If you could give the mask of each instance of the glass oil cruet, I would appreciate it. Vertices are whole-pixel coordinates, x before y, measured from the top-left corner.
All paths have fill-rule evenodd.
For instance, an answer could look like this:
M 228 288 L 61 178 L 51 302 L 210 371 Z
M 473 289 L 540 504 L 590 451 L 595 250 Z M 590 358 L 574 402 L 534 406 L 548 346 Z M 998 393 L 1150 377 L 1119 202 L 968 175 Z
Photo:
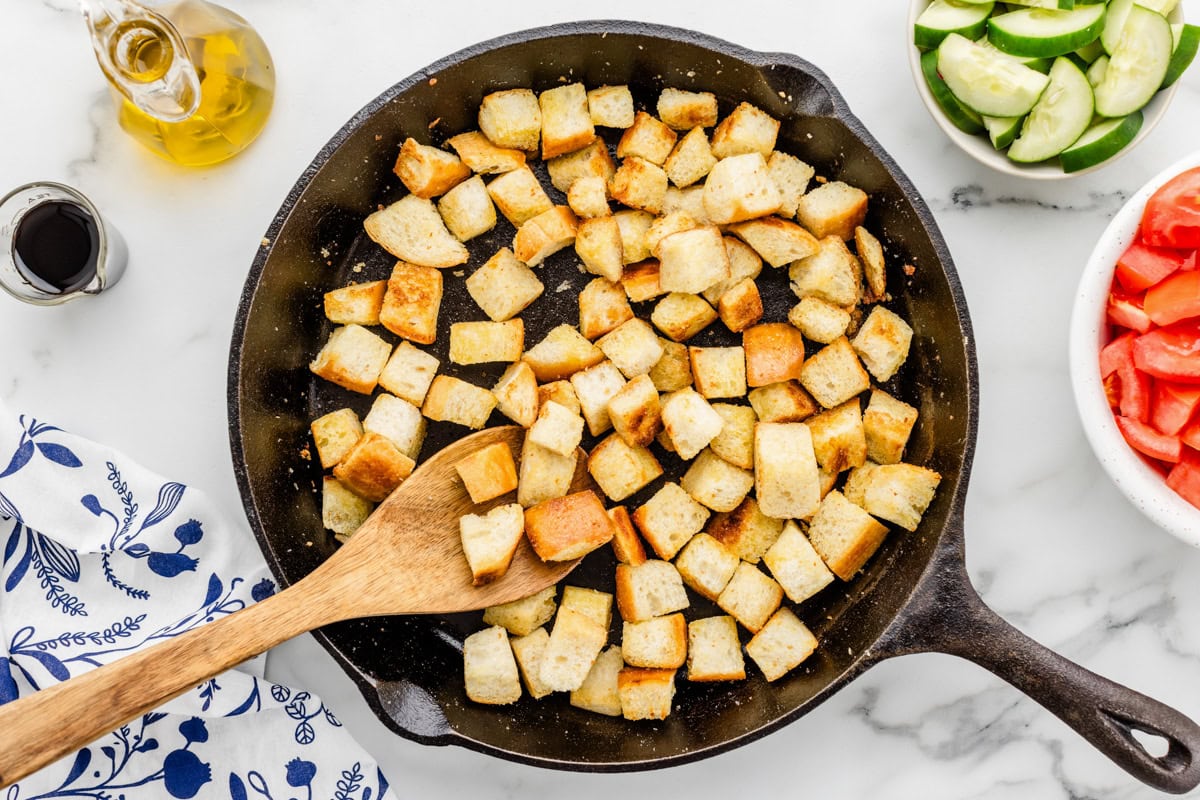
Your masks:
M 243 18 L 229 10 L 203 0 L 180 0 L 155 4 L 152 8 L 132 0 L 80 0 L 100 67 L 115 91 L 121 127 L 139 142 L 166 159 L 185 166 L 211 165 L 232 157 L 249 145 L 263 129 L 273 104 L 275 81 L 272 59 L 263 40 Z

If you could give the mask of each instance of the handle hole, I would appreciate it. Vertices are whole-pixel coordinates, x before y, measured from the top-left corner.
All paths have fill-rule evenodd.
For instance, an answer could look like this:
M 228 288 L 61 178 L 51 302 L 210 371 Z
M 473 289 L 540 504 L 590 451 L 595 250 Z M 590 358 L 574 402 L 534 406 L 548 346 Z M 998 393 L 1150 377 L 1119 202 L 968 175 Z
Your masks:
M 1165 737 L 1154 732 L 1131 726 L 1130 732 L 1135 741 L 1153 758 L 1160 759 L 1168 754 L 1170 747 L 1170 741 Z

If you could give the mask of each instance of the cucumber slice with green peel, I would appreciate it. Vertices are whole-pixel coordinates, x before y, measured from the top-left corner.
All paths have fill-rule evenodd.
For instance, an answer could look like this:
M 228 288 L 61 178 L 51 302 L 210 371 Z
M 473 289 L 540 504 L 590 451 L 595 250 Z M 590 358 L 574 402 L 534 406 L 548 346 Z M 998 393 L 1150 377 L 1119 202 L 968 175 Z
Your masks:
M 1143 107 L 1161 87 L 1172 59 L 1173 40 L 1169 23 L 1162 15 L 1135 4 L 1130 9 L 1115 49 L 1112 53 L 1102 81 L 1095 87 L 1096 111 L 1101 116 L 1114 118 L 1125 116 Z
M 1098 38 L 1087 45 L 1076 50 L 1075 53 L 1079 58 L 1089 64 L 1093 63 L 1099 57 L 1105 54 L 1103 47 Z
M 1070 10 L 1074 8 L 1076 4 L 1075 0 L 1008 0 L 1009 5 L 1025 7 L 1031 7 L 1051 9 Z
M 1166 17 L 1175 9 L 1180 0 L 1137 0 L 1138 4 L 1150 10 L 1157 12 Z
M 1054 57 L 1067 54 L 1092 42 L 1100 33 L 1104 25 L 1106 5 L 1098 4 L 1077 7 L 1072 10 L 1026 8 L 991 17 L 988 21 L 988 38 L 997 48 L 1013 55 L 1039 57 Z
M 1171 25 L 1173 34 L 1174 48 L 1161 88 L 1165 88 L 1173 84 L 1191 64 L 1200 48 L 1200 26 L 1185 24 Z
M 985 37 L 976 40 L 976 44 L 1004 57 L 1044 74 L 1048 73 L 1054 60 L 1049 58 L 1028 57 L 1014 56 L 998 49 Z
M 995 149 L 1002 150 L 1012 143 L 1021 127 L 1024 117 L 997 117 L 983 116 L 982 121 L 984 126 Z
M 1019 163 L 1037 163 L 1056 156 L 1073 144 L 1089 128 L 1094 112 L 1094 100 L 1092 88 L 1084 74 L 1073 61 L 1061 56 L 1055 62 L 1049 74 L 1049 84 L 1026 118 L 1019 135 L 1008 149 L 1008 158 Z
M 1115 49 L 1130 10 L 1134 4 L 1134 0 L 1110 0 L 1107 7 L 1104 25 L 1100 35 L 1100 41 L 1105 52 L 1111 55 Z
M 1110 58 L 1106 55 L 1102 55 L 1093 62 L 1086 72 L 1086 76 L 1093 89 L 1101 83 L 1104 77 Z
M 957 33 L 972 39 L 977 39 L 985 33 L 987 25 L 987 19 L 994 7 L 994 3 L 966 3 L 955 0 L 934 0 L 918 17 L 914 26 L 914 42 L 917 47 L 923 49 L 936 49 L 949 33 Z
M 995 53 L 958 34 L 950 34 L 937 49 L 937 70 L 953 94 L 963 105 L 979 114 L 1002 117 L 1022 116 L 1030 111 L 1051 80 L 1047 76 Z
M 923 75 L 932 95 L 943 112 L 953 125 L 968 134 L 978 134 L 984 130 L 980 116 L 961 104 L 938 74 L 937 64 L 938 58 L 936 51 L 929 51 L 922 54 L 920 61 Z
M 1124 117 L 1101 121 L 1088 129 L 1075 143 L 1060 154 L 1059 159 L 1064 172 L 1073 173 L 1093 166 L 1111 158 L 1135 139 L 1143 123 L 1143 114 L 1138 111 Z

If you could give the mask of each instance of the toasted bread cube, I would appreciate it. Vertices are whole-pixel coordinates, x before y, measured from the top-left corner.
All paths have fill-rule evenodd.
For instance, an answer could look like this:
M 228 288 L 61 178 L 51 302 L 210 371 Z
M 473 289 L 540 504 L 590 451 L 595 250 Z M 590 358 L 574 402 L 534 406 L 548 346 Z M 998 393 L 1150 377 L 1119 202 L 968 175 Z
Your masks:
M 707 528 L 707 533 L 730 550 L 741 560 L 756 564 L 779 537 L 783 528 L 783 521 L 765 515 L 753 497 L 746 497 L 732 512 L 716 514 Z
M 838 406 L 820 413 L 806 421 L 812 436 L 814 450 L 819 467 L 827 473 L 835 474 L 851 468 L 861 466 L 867 459 L 867 446 L 860 403 L 857 396 Z
M 460 534 L 463 551 L 472 572 L 474 585 L 478 586 L 486 584 L 503 575 L 507 570 L 513 555 L 520 541 L 523 530 L 523 509 L 518 503 L 496 506 L 484 515 L 466 514 L 460 517 Z
M 689 358 L 696 389 L 705 399 L 741 397 L 747 392 L 745 354 L 742 347 L 689 347 Z
M 668 182 L 667 175 L 660 166 L 637 156 L 630 156 L 623 161 L 610 180 L 609 185 L 610 193 L 614 199 L 631 208 L 654 214 L 660 213 Z
M 887 527 L 874 518 L 865 510 L 847 499 L 836 489 L 826 495 L 810 521 L 808 535 L 812 546 L 833 572 L 843 580 L 851 580 L 884 541 L 888 531 Z
M 701 532 L 696 534 L 680 552 L 674 562 L 677 569 L 685 584 L 707 599 L 715 601 L 732 577 L 740 562 L 738 556 L 729 548 L 707 533 Z
M 616 150 L 617 157 L 621 159 L 637 157 L 659 166 L 663 164 L 676 144 L 677 134 L 661 121 L 644 111 L 637 111 L 632 125 L 626 129 L 619 141 Z
M 637 667 L 674 669 L 684 665 L 687 655 L 687 624 L 682 612 L 637 622 L 629 621 L 623 622 L 621 649 L 625 661 L 628 665 Z
M 765 423 L 760 421 L 755 428 L 755 460 L 756 494 L 760 509 L 765 515 L 779 519 L 806 517 L 816 509 L 820 501 L 820 486 L 818 470 L 810 431 L 804 423 Z
M 765 159 L 771 155 L 774 150 L 780 123 L 765 112 L 748 102 L 742 102 L 713 130 L 713 152 L 720 160 L 742 154 L 759 154 Z
M 782 534 L 763 556 L 763 562 L 783 589 L 788 599 L 795 603 L 800 603 L 814 595 L 833 581 L 833 574 L 794 521 L 790 520 L 785 523 Z
M 586 339 L 571 325 L 563 324 L 552 329 L 542 341 L 525 352 L 522 358 L 532 369 L 539 382 L 555 381 L 569 377 L 581 370 L 595 365 L 604 360 L 604 354 L 591 342 Z
M 589 109 L 586 89 L 582 83 L 572 83 L 547 90 L 541 93 L 538 98 L 541 111 L 541 138 L 542 158 L 547 159 L 578 150 L 591 142 L 596 136 Z
M 610 500 L 618 502 L 632 495 L 662 475 L 663 470 L 652 452 L 646 447 L 627 444 L 619 435 L 614 433 L 595 446 L 589 456 L 587 468 L 599 487 Z
M 719 434 L 713 438 L 709 445 L 713 453 L 731 464 L 746 470 L 752 470 L 754 466 L 753 455 L 754 427 L 759 418 L 751 407 L 721 403 L 712 403 L 712 407 L 721 417 L 724 424 Z
M 569 380 L 558 380 L 541 385 L 537 387 L 537 394 L 540 405 L 550 401 L 556 402 L 576 414 L 581 414 L 582 410 L 576 393 Z
M 526 165 L 526 154 L 520 149 L 498 147 L 480 131 L 471 131 L 451 137 L 447 142 L 455 151 L 464 163 L 476 174 L 498 174 L 511 171 Z
M 612 214 L 613 218 L 617 221 L 620 231 L 622 243 L 622 257 L 625 264 L 634 264 L 644 261 L 650 257 L 651 253 L 646 242 L 646 234 L 654 219 L 654 215 L 644 211 L 632 208 L 617 211 Z M 631 294 L 629 298 L 635 302 L 639 300 Z
M 467 365 L 496 362 L 514 362 L 520 359 L 524 345 L 524 323 L 519 317 L 501 322 L 480 321 L 453 323 L 450 328 L 450 358 L 453 363 Z
M 906 360 L 914 331 L 904 319 L 882 306 L 875 306 L 851 341 L 854 350 L 873 377 L 880 382 L 885 382 L 893 377 Z
M 853 254 L 849 252 L 842 240 L 836 237 L 824 237 L 818 243 L 818 251 L 812 255 L 795 261 L 789 268 L 789 276 L 793 293 L 800 298 L 814 296 L 838 306 L 847 307 L 855 305 L 859 299 L 861 266 Z
M 746 329 L 743 333 L 743 344 L 745 355 L 747 384 L 753 388 L 798 378 L 801 373 L 804 362 L 804 341 L 801 332 L 788 323 L 763 323 Z
M 659 243 L 655 254 L 660 259 L 660 284 L 664 291 L 673 292 L 698 293 L 729 277 L 729 260 L 719 229 L 714 226 L 705 226 L 678 232 L 664 237 Z
M 606 85 L 592 89 L 587 92 L 588 105 L 593 125 L 602 127 L 627 128 L 634 124 L 635 116 L 632 95 L 627 85 Z
M 400 261 L 393 268 L 381 309 L 380 322 L 387 329 L 398 336 L 420 344 L 432 344 L 436 338 L 438 314 L 443 293 L 443 279 L 440 271 L 433 268 L 415 265 Z
M 536 266 L 549 256 L 574 243 L 578 228 L 578 221 L 568 206 L 560 205 L 551 208 L 524 222 L 517 231 L 513 243 L 513 250 L 518 259 L 530 266 Z
M 626 383 L 625 379 L 618 368 L 610 361 L 604 361 L 572 375 L 570 379 L 580 403 L 582 413 L 591 435 L 597 436 L 611 428 L 611 421 L 607 408 L 609 401 Z
M 621 280 L 623 272 L 623 254 L 620 228 L 613 216 L 600 216 L 584 220 L 579 224 L 574 244 L 576 253 L 588 271 L 615 283 Z
M 580 415 L 553 401 L 549 401 L 541 405 L 536 421 L 526 434 L 534 443 L 561 455 L 568 455 L 575 451 L 582 439 L 584 421 Z
M 660 338 L 660 342 L 663 346 L 663 355 L 648 374 L 656 389 L 660 392 L 672 392 L 690 386 L 692 382 L 690 359 L 686 345 Z
M 715 224 L 722 225 L 758 218 L 775 213 L 780 208 L 781 200 L 778 190 L 770 178 L 763 156 L 757 153 L 748 153 L 722 159 L 710 170 L 704 186 L 704 203 L 707 217 Z
M 616 167 L 603 140 L 597 138 L 579 150 L 551 159 L 547 163 L 547 168 L 552 185 L 561 192 L 567 193 L 580 178 L 601 178 L 605 181 L 607 194 L 607 184 L 615 172 Z
M 661 720 L 669 716 L 675 690 L 674 681 L 676 670 L 625 667 L 618 674 L 618 691 L 624 718 L 631 721 L 642 720 Z
M 907 530 L 915 530 L 932 499 L 941 478 L 937 472 L 924 467 L 904 463 L 877 465 L 871 471 L 864 490 L 864 508 L 872 515 L 894 523 Z
M 663 423 L 674 449 L 682 459 L 689 460 L 702 451 L 720 432 L 724 424 L 724 420 L 699 393 L 688 386 L 674 393 L 663 403 L 662 414 Z
M 497 625 L 467 636 L 463 643 L 464 673 L 466 693 L 470 700 L 481 704 L 502 705 L 516 702 L 521 696 L 521 685 L 517 666 L 506 631 Z
M 660 397 L 652 379 L 647 375 L 637 375 L 609 399 L 608 408 L 609 417 L 616 432 L 630 446 L 648 446 L 662 429 Z
M 685 341 L 698 333 L 718 318 L 717 311 L 700 296 L 688 293 L 672 292 L 658 302 L 651 314 L 651 322 L 667 337 L 677 342 Z
M 618 564 L 616 568 L 616 602 L 622 619 L 628 621 L 641 621 L 683 610 L 690 605 L 681 577 L 675 566 L 667 561 L 650 559 L 640 564 Z
M 789 312 L 788 319 L 806 338 L 822 344 L 828 344 L 845 334 L 851 322 L 851 315 L 843 308 L 830 303 L 816 296 L 811 295 L 803 297 Z
M 393 170 L 410 192 L 418 197 L 428 199 L 441 195 L 472 176 L 472 171 L 457 156 L 432 146 L 420 144 L 410 137 L 403 142 Z
M 415 461 L 419 456 L 426 432 L 426 422 L 418 407 L 407 401 L 389 394 L 384 393 L 376 396 L 370 410 L 362 422 L 363 429 L 385 436 L 393 442 L 401 452 Z
M 664 196 L 663 214 L 679 212 L 685 213 L 700 224 L 711 224 L 704 205 L 704 187 L 701 183 L 685 187 L 669 186 Z
M 610 332 L 625 322 L 634 318 L 634 314 L 629 304 L 626 293 L 620 283 L 611 281 L 601 276 L 588 283 L 580 293 L 579 299 L 580 317 L 580 332 L 585 338 L 593 340 Z
M 609 628 L 612 620 L 613 594 L 585 587 L 568 585 L 563 587 L 563 592 L 559 605 L 560 609 L 571 609 L 587 616 L 605 628 Z
M 559 608 L 543 658 L 540 679 L 543 685 L 553 691 L 573 691 L 580 688 L 605 644 L 609 630 L 579 611 Z
M 488 140 L 498 147 L 529 151 L 537 150 L 542 127 L 541 110 L 537 96 L 529 89 L 520 88 L 490 93 L 483 98 L 478 113 L 479 126 Z
M 701 530 L 709 516 L 709 510 L 692 499 L 677 483 L 667 482 L 644 504 L 636 509 L 631 516 L 635 524 L 657 555 L 664 560 L 671 560 L 694 534 Z
M 749 392 L 748 399 L 759 421 L 784 423 L 803 421 L 820 410 L 818 404 L 798 382 L 790 380 L 755 388 Z
M 453 377 L 439 374 L 433 381 L 422 408 L 422 413 L 431 420 L 452 422 L 475 430 L 483 428 L 496 405 L 496 398 L 490 391 Z
M 656 217 L 646 232 L 646 245 L 658 258 L 658 248 L 661 241 L 672 234 L 695 229 L 701 225 L 693 218 L 684 212 L 676 211 Z
M 648 373 L 663 355 L 663 347 L 659 338 L 648 322 L 636 317 L 624 322 L 615 329 L 599 339 L 596 344 L 609 360 L 627 377 L 631 378 Z
M 663 165 L 670 182 L 675 186 L 682 188 L 690 186 L 708 175 L 717 160 L 713 155 L 707 136 L 702 127 L 694 127 L 678 141 Z
M 597 218 L 609 216 L 612 212 L 608 202 L 607 179 L 597 176 L 583 176 L 573 181 L 567 192 L 567 199 L 568 205 L 577 216 L 583 219 Z
M 552 619 L 556 609 L 556 587 L 552 585 L 532 595 L 503 604 L 490 607 L 484 610 L 483 619 L 484 624 L 502 626 L 515 636 L 527 636 Z
M 711 509 L 720 512 L 728 512 L 734 510 L 743 500 L 754 485 L 754 472 L 740 468 L 723 460 L 709 449 L 705 449 L 693 462 L 681 480 L 680 485 L 692 498 Z
M 879 465 L 869 460 L 861 466 L 850 470 L 841 488 L 842 492 L 848 500 L 861 507 L 865 507 L 865 491 L 872 471 Z
M 501 376 L 492 390 L 499 411 L 514 422 L 527 428 L 534 424 L 541 402 L 536 378 L 530 366 L 522 360 L 510 365 Z
M 497 217 L 494 205 L 482 179 L 477 175 L 460 183 L 445 194 L 438 203 L 438 210 L 451 233 L 461 241 L 467 241 L 496 227 Z
M 570 704 L 576 707 L 608 716 L 622 716 L 622 710 L 618 686 L 618 677 L 625 664 L 620 646 L 613 645 L 604 650 L 595 660 L 590 671 L 579 688 L 570 693 Z
M 382 280 L 347 286 L 325 293 L 323 299 L 325 316 L 333 323 L 341 325 L 352 324 L 370 326 L 379 324 L 379 316 L 388 282 Z
M 336 537 L 343 541 L 351 536 L 366 520 L 374 509 L 375 504 L 355 493 L 334 477 L 328 475 L 323 477 L 322 486 L 322 522 L 324 527 L 334 533 Z
M 775 267 L 781 267 L 793 261 L 813 255 L 818 251 L 818 240 L 803 228 L 795 223 L 772 216 L 742 222 L 731 226 L 730 230 L 749 245 L 768 263 Z
M 895 398 L 880 389 L 874 389 L 866 410 L 863 415 L 863 425 L 866 442 L 867 458 L 881 464 L 899 463 L 918 415 L 917 409 Z
M 686 130 L 698 127 L 711 127 L 717 124 L 718 114 L 717 100 L 712 92 L 694 92 L 668 87 L 662 90 L 657 101 L 656 109 L 659 116 L 666 125 L 677 130 Z
M 775 681 L 807 659 L 817 647 L 818 640 L 790 609 L 781 608 L 746 645 L 746 652 L 760 669 L 768 681 Z
M 363 224 L 368 236 L 395 257 L 415 265 L 433 268 L 445 268 L 464 263 L 470 258 L 466 247 L 450 233 L 432 201 L 410 194 L 398 201 L 368 216 Z
M 728 583 L 717 599 L 717 605 L 750 631 L 757 633 L 780 606 L 783 596 L 783 591 L 779 584 L 752 564 L 741 561 Z
M 370 394 L 376 387 L 379 375 L 387 361 L 392 349 L 390 344 L 373 332 L 361 326 L 351 324 L 334 329 L 310 366 L 313 373 L 346 389 L 364 394 Z
M 406 341 L 401 341 L 392 353 L 378 378 L 378 385 L 392 394 L 416 406 L 421 406 L 439 366 L 439 361 L 435 356 L 417 348 Z
M 529 633 L 510 639 L 510 644 L 527 691 L 536 700 L 551 693 L 551 689 L 542 683 L 540 672 L 549 638 L 549 634 L 544 627 L 539 627 Z
M 544 286 L 531 269 L 523 263 L 507 248 L 502 248 L 465 280 L 466 289 L 472 298 L 492 321 L 499 322 L 510 319 L 519 313 L 543 293 Z
M 351 491 L 372 502 L 382 502 L 413 470 L 415 462 L 398 449 L 390 439 L 376 433 L 368 431 L 363 434 L 347 454 L 333 469 L 334 476 Z
M 856 251 L 863 266 L 864 276 L 867 286 L 867 290 L 864 294 L 863 302 L 876 302 L 886 298 L 886 264 L 882 246 L 876 237 L 864 228 L 860 226 L 855 228 L 854 235 Z
M 608 509 L 608 513 L 614 525 L 614 537 L 611 541 L 615 557 L 619 563 L 638 565 L 645 562 L 647 557 L 644 547 L 637 533 L 631 518 L 624 506 L 615 506 Z
M 477 504 L 486 502 L 515 490 L 518 484 L 516 468 L 512 453 L 507 443 L 497 442 L 480 449 L 458 461 L 454 466 L 462 481 L 472 501 Z
M 839 181 L 832 181 L 821 185 L 808 192 L 799 200 L 796 211 L 796 219 L 817 238 L 835 236 L 846 242 L 853 237 L 855 228 L 861 226 L 867 213 L 868 197 L 862 190 Z
M 717 305 L 720 318 L 733 333 L 742 332 L 759 321 L 763 315 L 763 306 L 757 286 L 753 279 L 746 278 L 728 289 L 721 296 Z
M 543 213 L 552 209 L 554 205 L 529 166 L 526 165 L 505 173 L 489 182 L 486 188 L 495 205 L 514 227 L 520 228 L 525 222 Z
M 690 621 L 688 627 L 687 679 L 694 682 L 707 682 L 745 679 L 745 669 L 736 621 L 727 614 Z
M 664 295 L 660 279 L 661 265 L 657 259 L 648 259 L 634 264 L 625 266 L 620 283 L 628 299 L 632 302 L 642 302 Z
M 525 532 L 536 553 L 545 561 L 567 561 L 576 559 L 609 542 L 613 535 L 613 525 L 597 495 L 589 489 L 562 497 L 543 501 L 525 510 Z
M 707 301 L 715 305 L 731 289 L 745 279 L 756 279 L 761 273 L 763 263 L 761 257 L 746 243 L 732 236 L 722 236 L 730 266 L 730 277 L 724 281 L 718 282 L 701 293 Z
M 823 408 L 832 408 L 870 388 L 870 377 L 863 367 L 850 343 L 844 336 L 823 348 L 806 361 L 800 371 L 800 381 L 804 387 Z
M 534 444 L 527 436 L 522 448 L 518 485 L 518 503 L 527 508 L 550 499 L 561 498 L 569 492 L 577 468 L 577 453 L 563 456 Z
M 343 408 L 318 417 L 311 422 L 310 428 L 318 454 L 320 464 L 323 469 L 328 469 L 339 463 L 363 433 L 363 428 L 358 416 L 354 410 L 349 408 Z
M 782 216 L 789 218 L 795 217 L 798 204 L 815 172 L 814 168 L 796 157 L 780 151 L 773 151 L 767 161 L 769 175 L 779 191 L 782 199 L 782 203 L 778 213 Z

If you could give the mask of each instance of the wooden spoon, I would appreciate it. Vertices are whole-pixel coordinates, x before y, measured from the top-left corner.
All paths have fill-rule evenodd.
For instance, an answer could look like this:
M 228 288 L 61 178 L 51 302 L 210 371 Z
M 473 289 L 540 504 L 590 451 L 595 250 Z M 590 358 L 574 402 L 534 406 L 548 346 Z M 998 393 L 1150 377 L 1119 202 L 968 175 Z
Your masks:
M 0 788 L 15 782 L 220 673 L 295 636 L 333 622 L 365 616 L 405 614 L 439 614 L 478 609 L 528 596 L 564 578 L 579 562 L 542 562 L 523 539 L 504 577 L 476 588 L 461 548 L 459 517 L 466 513 L 479 513 L 512 500 L 510 495 L 478 506 L 470 500 L 453 464 L 490 443 L 505 442 L 518 457 L 525 432 L 517 426 L 487 429 L 466 437 L 435 454 L 380 504 L 354 536 L 313 572 L 285 590 L 215 622 L 0 707 Z M 579 457 L 571 492 L 593 488 L 584 457 Z

